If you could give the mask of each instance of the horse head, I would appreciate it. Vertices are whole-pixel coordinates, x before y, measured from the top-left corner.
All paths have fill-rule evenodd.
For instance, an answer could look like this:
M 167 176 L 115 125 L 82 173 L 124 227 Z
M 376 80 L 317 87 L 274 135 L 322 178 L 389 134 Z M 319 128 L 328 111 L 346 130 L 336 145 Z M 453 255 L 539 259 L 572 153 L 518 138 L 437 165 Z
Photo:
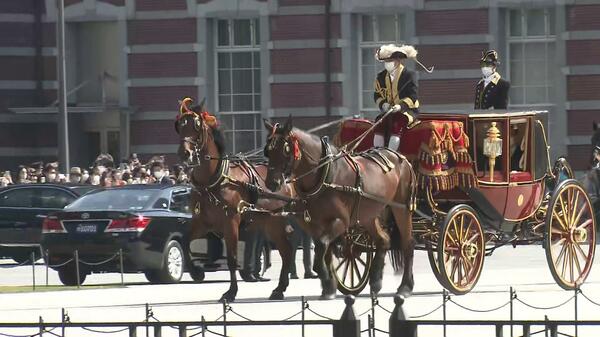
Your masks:
M 193 103 L 192 99 L 186 97 L 181 103 L 180 110 L 175 122 L 175 130 L 179 136 L 180 140 L 180 145 L 178 150 L 178 154 L 181 160 L 188 164 L 199 164 L 200 160 L 200 154 L 205 147 L 208 140 L 209 132 L 209 126 L 207 123 L 204 112 L 205 99 L 198 105 L 190 108 L 191 103 Z
M 273 191 L 278 191 L 290 177 L 301 156 L 300 152 L 299 143 L 293 131 L 291 115 L 282 127 L 279 123 L 273 124 L 264 119 L 264 124 L 269 134 L 264 150 L 264 154 L 268 159 L 268 170 L 265 183 L 268 188 Z

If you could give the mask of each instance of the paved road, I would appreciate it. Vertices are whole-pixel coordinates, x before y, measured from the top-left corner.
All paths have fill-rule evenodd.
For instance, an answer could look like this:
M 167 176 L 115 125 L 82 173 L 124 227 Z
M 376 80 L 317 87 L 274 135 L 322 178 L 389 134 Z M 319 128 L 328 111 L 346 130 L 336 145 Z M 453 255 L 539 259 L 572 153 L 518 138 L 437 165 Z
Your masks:
M 126 286 L 107 289 L 99 289 L 90 285 L 120 283 L 120 274 L 103 274 L 89 276 L 83 288 L 79 290 L 43 291 L 0 295 L 0 322 L 36 322 L 41 315 L 45 321 L 59 321 L 61 308 L 66 308 L 72 321 L 142 321 L 145 317 L 144 303 L 151 303 L 156 318 L 162 321 L 179 320 L 198 320 L 203 316 L 208 320 L 213 320 L 222 315 L 222 306 L 215 302 L 228 287 L 226 272 L 207 274 L 206 283 L 194 284 L 186 274 L 184 283 L 176 285 L 149 285 L 142 275 L 125 275 Z M 572 297 L 573 293 L 562 290 L 554 283 L 547 266 L 544 251 L 539 245 L 514 248 L 510 247 L 502 248 L 486 259 L 482 276 L 474 291 L 465 296 L 452 296 L 452 300 L 465 307 L 482 310 L 500 306 L 509 300 L 509 286 L 516 288 L 518 299 L 533 306 L 548 307 L 561 303 Z M 280 264 L 278 259 L 274 259 L 274 266 L 266 274 L 274 280 L 263 283 L 241 283 L 237 301 L 231 305 L 234 311 L 253 320 L 281 320 L 300 311 L 300 297 L 307 296 L 311 310 L 328 317 L 339 317 L 344 308 L 343 297 L 330 301 L 317 301 L 321 286 L 318 280 L 293 280 L 286 294 L 286 301 L 270 302 L 264 300 L 276 285 L 276 278 Z M 404 305 L 409 316 L 424 314 L 442 304 L 441 288 L 432 274 L 424 252 L 417 252 L 415 264 L 415 293 Z M 574 319 L 574 301 L 567 304 L 554 310 L 537 310 L 515 301 L 514 319 Z M 447 303 L 447 319 L 509 319 L 509 306 L 487 313 L 469 312 L 453 303 Z M 300 336 L 300 327 L 284 327 L 262 328 L 229 328 L 228 334 L 232 336 Z M 31 266 L 9 268 L 8 261 L 0 271 L 0 285 L 29 285 L 32 277 Z M 386 268 L 380 303 L 387 310 L 393 310 L 393 295 L 401 279 L 390 269 Z M 600 260 L 596 260 L 594 269 L 582 289 L 585 295 L 600 303 Z M 448 328 L 448 336 L 493 336 L 495 330 L 491 327 Z M 579 295 L 579 319 L 600 319 L 600 308 Z M 389 314 L 382 309 L 376 309 L 376 327 L 387 331 Z M 365 295 L 357 298 L 354 308 L 357 315 L 367 311 L 371 300 Z M 331 336 L 331 328 L 309 327 L 305 336 Z M 419 328 L 419 336 L 442 336 L 442 329 L 438 327 Z M 579 336 L 600 336 L 600 327 L 592 329 L 579 328 Z M 37 283 L 45 283 L 45 267 L 39 264 L 36 268 Z M 98 336 L 89 332 L 68 330 L 68 336 Z M 23 335 L 35 333 L 23 330 L 0 330 L 0 333 Z M 51 270 L 49 274 L 49 284 L 59 285 L 57 274 Z M 442 309 L 430 315 L 425 319 L 442 319 Z M 175 330 L 164 330 L 162 336 L 177 336 Z M 367 313 L 361 317 L 363 330 L 367 325 Z M 307 313 L 307 319 L 319 319 L 313 313 Z M 568 327 L 559 331 L 572 334 L 573 329 Z M 520 329 L 515 327 L 515 336 L 519 335 Z M 127 336 L 123 333 L 108 336 Z M 231 313 L 230 318 L 240 319 Z

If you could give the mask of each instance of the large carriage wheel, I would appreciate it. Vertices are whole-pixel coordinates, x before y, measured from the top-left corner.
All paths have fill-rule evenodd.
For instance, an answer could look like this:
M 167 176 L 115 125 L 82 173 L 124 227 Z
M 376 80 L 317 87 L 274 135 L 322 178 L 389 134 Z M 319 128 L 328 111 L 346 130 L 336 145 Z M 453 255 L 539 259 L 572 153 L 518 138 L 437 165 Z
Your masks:
M 440 275 L 445 281 L 441 284 L 454 294 L 459 295 L 468 293 L 476 284 L 481 274 L 485 253 L 485 239 L 481 224 L 473 208 L 467 205 L 461 204 L 452 208 L 447 215 L 441 229 L 438 246 L 438 255 Z
M 546 218 L 546 257 L 553 277 L 559 286 L 565 289 L 575 289 L 585 281 L 591 269 L 594 256 L 596 240 L 596 225 L 592 205 L 586 192 L 576 180 L 568 179 L 558 185 L 549 203 Z
M 369 233 L 362 228 L 358 227 L 353 227 L 341 238 L 330 245 L 329 248 L 332 254 L 331 268 L 338 285 L 338 289 L 341 293 L 346 294 L 358 295 L 364 289 L 368 282 L 372 262 L 374 256 L 375 246 Z
M 433 245 L 429 242 L 425 242 L 426 247 L 428 259 L 433 273 L 438 282 L 445 287 L 445 278 L 441 274 L 440 267 L 440 263 L 438 257 L 438 249 L 433 247 Z M 433 235 L 431 240 L 434 241 L 439 242 L 439 231 Z

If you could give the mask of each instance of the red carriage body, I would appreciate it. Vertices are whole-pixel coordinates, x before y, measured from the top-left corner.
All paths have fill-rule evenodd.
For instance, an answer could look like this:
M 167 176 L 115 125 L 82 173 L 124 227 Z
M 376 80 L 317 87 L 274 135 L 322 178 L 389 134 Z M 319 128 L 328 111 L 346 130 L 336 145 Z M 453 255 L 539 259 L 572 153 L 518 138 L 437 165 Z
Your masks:
M 532 111 L 485 114 L 420 114 L 420 124 L 403 131 L 399 152 L 411 162 L 418 179 L 419 192 L 416 212 L 413 216 L 413 234 L 418 243 L 417 248 L 427 250 L 432 270 L 442 285 L 455 294 L 464 294 L 471 290 L 479 278 L 485 254 L 504 244 L 517 245 L 543 241 L 551 273 L 558 285 L 566 289 L 575 289 L 584 282 L 590 271 L 595 251 L 596 225 L 590 200 L 580 183 L 573 178 L 573 173 L 565 159 L 561 157 L 551 166 L 543 123 L 545 112 Z M 374 124 L 366 119 L 352 119 L 342 122 L 337 139 L 337 145 L 347 144 L 361 135 Z M 373 134 L 369 133 L 356 150 L 368 150 L 373 145 Z M 470 267 L 456 277 L 456 269 Z M 577 254 L 568 255 L 564 252 L 577 250 Z M 421 203 L 429 206 L 420 210 Z M 468 224 L 467 229 L 463 232 L 463 224 Z

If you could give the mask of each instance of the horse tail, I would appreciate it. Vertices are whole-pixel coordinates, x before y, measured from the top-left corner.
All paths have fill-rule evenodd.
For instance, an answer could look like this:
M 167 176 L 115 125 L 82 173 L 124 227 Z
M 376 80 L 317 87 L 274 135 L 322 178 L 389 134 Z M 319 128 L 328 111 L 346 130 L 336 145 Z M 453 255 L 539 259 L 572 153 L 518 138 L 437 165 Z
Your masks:
M 384 222 L 388 230 L 389 235 L 390 239 L 390 248 L 388 252 L 391 264 L 393 268 L 396 273 L 403 270 L 404 266 L 404 261 L 400 243 L 401 241 L 401 234 L 393 216 L 390 208 L 386 207 L 384 211 Z

